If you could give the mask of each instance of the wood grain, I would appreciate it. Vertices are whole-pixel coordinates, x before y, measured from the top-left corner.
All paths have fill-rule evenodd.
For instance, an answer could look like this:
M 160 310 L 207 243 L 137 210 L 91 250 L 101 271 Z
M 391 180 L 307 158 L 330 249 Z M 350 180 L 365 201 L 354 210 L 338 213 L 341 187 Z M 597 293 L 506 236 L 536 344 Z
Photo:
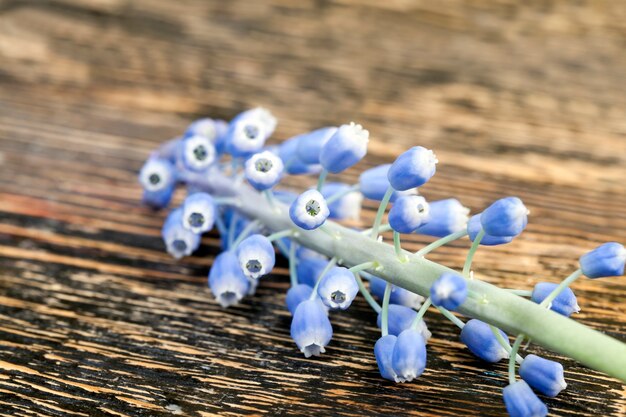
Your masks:
M 475 211 L 502 195 L 518 194 L 532 210 L 528 231 L 509 246 L 480 250 L 475 262 L 478 276 L 505 287 L 529 288 L 539 279 L 557 280 L 572 271 L 580 254 L 606 240 L 626 241 L 626 5 L 611 0 L 518 2 L 511 0 L 378 1 L 366 0 L 257 1 L 151 0 L 0 0 L 0 416 L 286 415 L 505 415 L 500 393 L 506 382 L 504 365 L 484 365 L 461 346 L 456 329 L 433 312 L 426 317 L 433 334 L 426 373 L 412 384 L 391 385 L 379 377 L 373 356 L 375 316 L 361 299 L 345 314 L 332 314 L 335 336 L 323 358 L 303 359 L 289 337 L 290 316 L 284 307 L 286 261 L 281 259 L 275 274 L 263 280 L 256 295 L 238 307 L 223 311 L 213 300 L 204 282 L 219 241 L 212 232 L 195 256 L 176 262 L 164 254 L 158 231 L 164 215 L 140 207 L 136 172 L 152 148 L 180 132 L 190 120 L 203 116 L 229 118 L 254 104 L 269 107 L 280 119 L 275 142 L 310 128 L 356 120 L 372 132 L 370 156 L 340 179 L 354 182 L 360 169 L 391 160 L 406 147 L 419 144 L 435 149 L 441 161 L 437 175 L 422 192 L 429 200 L 456 196 Z M 560 357 L 566 367 L 567 391 L 546 402 L 555 416 L 626 416 L 625 385 Z M 626 339 L 626 286 L 622 278 L 578 282 L 574 286 L 583 309 L 576 319 L 618 338 Z M 461 242 L 435 252 L 433 260 L 460 267 L 468 246 Z M 406 246 L 416 250 L 429 239 L 410 235 Z M 372 222 L 374 206 L 367 202 L 362 225 Z M 286 185 L 303 188 L 302 179 L 288 179 Z

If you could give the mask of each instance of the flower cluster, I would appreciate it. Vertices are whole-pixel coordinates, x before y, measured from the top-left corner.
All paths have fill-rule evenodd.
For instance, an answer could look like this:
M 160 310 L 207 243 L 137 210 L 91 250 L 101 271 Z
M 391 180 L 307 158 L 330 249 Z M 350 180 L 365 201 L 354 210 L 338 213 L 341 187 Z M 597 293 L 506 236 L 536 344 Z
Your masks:
M 559 363 L 531 354 L 523 357 L 517 353 L 525 335 L 518 335 L 512 347 L 503 331 L 486 322 L 473 318 L 463 321 L 468 303 L 481 303 L 481 294 L 472 289 L 472 260 L 478 246 L 507 244 L 521 234 L 527 225 L 529 211 L 520 199 L 512 196 L 500 199 L 470 217 L 470 210 L 453 198 L 429 202 L 420 190 L 435 174 L 438 161 L 433 151 L 420 146 L 411 147 L 392 163 L 371 168 L 362 173 L 355 184 L 326 181 L 328 175 L 339 174 L 360 162 L 367 153 L 369 131 L 354 123 L 325 127 L 293 137 L 277 145 L 266 144 L 278 124 L 273 115 L 264 108 L 254 108 L 238 115 L 229 122 L 204 118 L 191 124 L 182 136 L 166 143 L 151 154 L 138 175 L 145 204 L 155 209 L 168 208 L 177 185 L 186 184 L 188 193 L 181 206 L 170 211 L 163 224 L 162 235 L 166 249 L 175 259 L 191 255 L 200 245 L 200 236 L 216 227 L 220 233 L 223 252 L 214 259 L 207 282 L 217 302 L 224 307 L 236 304 L 255 291 L 260 278 L 272 272 L 276 259 L 275 247 L 289 260 L 291 285 L 286 295 L 286 307 L 292 315 L 291 336 L 299 350 L 307 357 L 323 355 L 334 334 L 328 311 L 348 309 L 360 292 L 376 313 L 381 335 L 374 345 L 373 352 L 382 378 L 398 383 L 409 382 L 423 374 L 427 361 L 427 343 L 431 335 L 423 318 L 431 305 L 460 328 L 460 341 L 479 359 L 492 363 L 509 359 L 509 383 L 503 393 L 506 409 L 512 417 L 547 416 L 547 408 L 536 393 L 552 398 L 566 387 L 563 368 Z M 328 219 L 358 221 L 363 198 L 379 202 L 378 212 L 371 228 L 360 232 L 378 242 L 386 231 L 391 231 L 398 264 L 409 262 L 408 252 L 402 249 L 401 236 L 415 233 L 438 238 L 411 256 L 421 258 L 440 246 L 467 236 L 471 244 L 462 272 L 447 269 L 430 284 L 428 293 L 420 295 L 390 283 L 391 279 L 372 252 L 370 261 L 358 264 L 348 259 L 330 258 L 306 247 L 305 234 L 324 232 L 340 239 L 327 224 Z M 592 278 L 623 275 L 626 261 L 626 248 L 611 241 L 580 257 L 580 268 L 560 283 L 540 282 L 531 290 L 509 290 L 561 315 L 568 316 L 581 310 L 569 285 L 582 275 Z M 289 215 L 290 226 L 284 230 L 271 230 L 259 220 L 245 215 L 251 210 L 240 210 L 242 193 L 257 193 L 280 215 Z M 276 188 L 285 174 L 294 175 L 318 175 L 317 185 L 298 194 Z M 522 380 L 516 380 L 515 362 Z M 388 223 L 383 223 L 389 204 Z

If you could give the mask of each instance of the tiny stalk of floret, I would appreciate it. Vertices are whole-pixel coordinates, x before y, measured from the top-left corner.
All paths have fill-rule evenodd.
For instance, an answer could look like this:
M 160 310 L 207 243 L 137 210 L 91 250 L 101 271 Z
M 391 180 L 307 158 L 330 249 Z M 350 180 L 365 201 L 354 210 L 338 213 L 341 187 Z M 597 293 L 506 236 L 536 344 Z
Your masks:
M 349 271 L 355 273 L 360 273 L 358 272 L 364 271 L 368 269 L 377 269 L 379 266 L 378 262 L 374 261 L 369 261 L 371 262 L 367 262 L 359 264 L 349 268 Z
M 568 277 L 564 280 L 550 293 L 548 295 L 540 304 L 543 308 L 544 307 L 550 308 L 549 307 L 552 301 L 565 289 L 581 276 L 582 276 L 582 269 L 577 269 Z
M 292 287 L 295 287 L 298 283 L 297 270 L 296 265 L 297 267 L 297 260 L 296 253 L 297 245 L 292 241 L 289 248 L 289 268 L 290 282 Z
M 287 229 L 285 230 L 279 231 L 274 233 L 267 236 L 267 239 L 271 242 L 279 240 L 288 237 L 296 236 L 295 235 L 299 233 L 296 230 L 292 229 Z
M 408 258 L 404 254 L 402 250 L 400 238 L 400 233 L 394 231 L 393 234 L 394 245 L 394 249 L 399 261 L 402 262 L 407 262 Z
M 327 169 L 323 169 L 320 173 L 318 179 L 317 186 L 316 190 L 321 192 L 322 189 L 329 171 L 325 170 Z
M 418 256 L 424 256 L 434 250 L 451 242 L 459 239 L 467 235 L 467 230 L 464 230 L 453 233 L 443 237 L 429 244 L 415 253 Z
M 386 191 L 380 204 L 372 227 L 370 236 L 372 239 L 376 239 L 378 235 L 380 225 L 386 209 L 391 198 L 393 194 L 394 190 L 390 185 Z
M 250 222 L 249 222 L 240 233 L 236 239 L 232 244 L 229 244 L 229 248 L 236 249 L 238 246 L 245 238 L 249 236 L 251 232 L 261 224 L 259 220 L 254 220 Z M 229 229 L 229 234 L 231 230 L 235 228 L 231 226 L 231 229 Z
M 338 259 L 336 257 L 332 257 L 328 262 L 324 268 L 320 273 L 316 279 L 315 285 L 311 294 L 309 298 L 309 300 L 313 300 L 318 296 L 317 293 L 318 288 L 321 281 L 325 274 L 336 265 Z
M 525 337 L 523 334 L 519 334 L 516 339 L 509 354 L 508 372 L 509 382 L 510 384 L 514 384 L 516 381 L 515 374 L 516 374 L 515 370 L 516 366 L 515 367 L 517 357 L 517 353 Z
M 262 192 L 264 196 L 268 202 L 272 210 L 276 211 L 277 207 L 276 205 L 276 201 L 273 193 L 271 189 L 267 189 Z
M 432 302 L 430 297 L 428 297 L 424 302 L 421 307 L 411 324 L 411 329 L 416 329 L 418 326 L 421 320 L 427 311 L 430 306 L 431 306 Z
M 354 275 L 358 286 L 361 293 L 365 299 L 371 307 L 376 313 L 380 313 L 382 307 L 375 301 L 373 297 L 369 291 L 365 286 L 361 277 L 360 273 L 356 272 L 355 271 Z
M 494 335 L 499 344 L 509 353 L 510 356 L 512 349 L 509 343 L 504 338 L 500 332 L 495 326 L 491 325 L 489 325 L 490 329 Z M 521 364 L 523 361 L 523 357 L 517 353 L 516 358 L 517 363 Z
M 389 282 L 387 282 L 385 288 L 383 298 L 382 310 L 381 319 L 381 333 L 383 337 L 388 335 L 388 317 L 390 297 L 392 288 L 392 284 Z
M 463 275 L 466 279 L 470 279 L 470 272 L 473 258 L 479 246 L 482 239 L 485 236 L 485 232 L 482 228 L 475 238 L 469 251 L 463 268 Z
M 328 198 L 326 199 L 326 203 L 329 205 L 337 201 L 343 197 L 349 194 L 354 192 L 358 192 L 360 189 L 360 185 L 356 184 L 340 191 L 334 194 Z
M 465 323 L 455 316 L 448 310 L 443 307 L 439 306 L 435 307 L 440 311 L 441 314 L 454 324 L 462 330 L 465 325 Z

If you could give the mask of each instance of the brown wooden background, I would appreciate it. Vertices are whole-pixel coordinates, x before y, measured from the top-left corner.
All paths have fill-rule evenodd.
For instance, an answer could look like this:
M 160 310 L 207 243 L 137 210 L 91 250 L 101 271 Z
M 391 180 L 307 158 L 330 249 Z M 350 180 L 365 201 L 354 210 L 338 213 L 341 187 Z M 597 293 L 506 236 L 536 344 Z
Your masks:
M 225 312 L 213 302 L 204 280 L 216 250 L 216 234 L 207 237 L 198 255 L 176 263 L 164 253 L 159 232 L 164 213 L 152 214 L 138 204 L 137 171 L 153 146 L 179 133 L 194 117 L 207 116 L 227 118 L 255 104 L 269 107 L 280 119 L 275 141 L 310 128 L 356 120 L 372 131 L 371 153 L 358 169 L 389 161 L 411 144 L 433 147 L 441 161 L 436 178 L 423 189 L 428 199 L 456 196 L 475 211 L 494 199 L 512 194 L 521 196 L 532 211 L 528 232 L 509 246 L 481 250 L 475 262 L 478 276 L 507 287 L 530 288 L 536 280 L 563 277 L 576 267 L 577 256 L 605 240 L 626 241 L 626 3 L 619 1 L 500 1 L 319 0 L 299 1 L 109 0 L 0 0 L 0 415 L 5 416 L 113 416 L 245 414 L 504 416 L 500 392 L 505 383 L 505 365 L 484 365 L 459 344 L 456 329 L 433 312 L 427 319 L 434 336 L 429 346 L 428 370 L 416 383 L 393 386 L 378 376 L 372 350 L 377 334 L 374 315 L 361 300 L 346 314 L 333 314 L 335 337 L 323 358 L 304 360 L 289 338 L 289 314 L 283 306 L 287 282 L 284 259 L 274 275 L 263 281 L 256 296 Z M 546 401 L 555 416 L 626 416 L 625 388 L 623 384 L 564 359 L 569 387 L 558 399 Z M 622 339 L 626 338 L 626 281 L 618 278 L 574 284 L 583 310 L 576 319 Z M 468 245 L 461 243 L 438 251 L 432 259 L 460 267 Z M 416 236 L 406 239 L 413 250 L 429 240 Z M 362 224 L 371 222 L 374 205 L 367 205 Z M 342 177 L 354 182 L 356 168 Z

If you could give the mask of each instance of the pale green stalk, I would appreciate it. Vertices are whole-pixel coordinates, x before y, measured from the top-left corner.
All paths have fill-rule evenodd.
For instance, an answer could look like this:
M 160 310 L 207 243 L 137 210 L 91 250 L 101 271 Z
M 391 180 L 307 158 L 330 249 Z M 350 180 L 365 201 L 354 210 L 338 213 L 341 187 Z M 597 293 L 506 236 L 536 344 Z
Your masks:
M 390 185 L 384 195 L 382 201 L 381 201 L 373 224 L 372 231 L 370 237 L 376 239 L 379 232 L 379 228 L 387 206 L 390 200 L 394 190 Z
M 456 240 L 465 236 L 468 234 L 466 230 L 464 230 L 450 234 L 435 241 L 416 252 L 416 256 L 424 256 L 434 250 L 452 241 Z
M 381 307 L 374 299 L 370 292 L 366 289 L 359 272 L 355 272 L 354 275 L 361 293 L 368 303 L 376 313 L 380 313 Z
M 388 316 L 389 302 L 392 288 L 392 284 L 389 282 L 387 282 L 384 293 L 383 298 L 382 310 L 381 323 L 381 332 L 382 336 L 388 336 Z

